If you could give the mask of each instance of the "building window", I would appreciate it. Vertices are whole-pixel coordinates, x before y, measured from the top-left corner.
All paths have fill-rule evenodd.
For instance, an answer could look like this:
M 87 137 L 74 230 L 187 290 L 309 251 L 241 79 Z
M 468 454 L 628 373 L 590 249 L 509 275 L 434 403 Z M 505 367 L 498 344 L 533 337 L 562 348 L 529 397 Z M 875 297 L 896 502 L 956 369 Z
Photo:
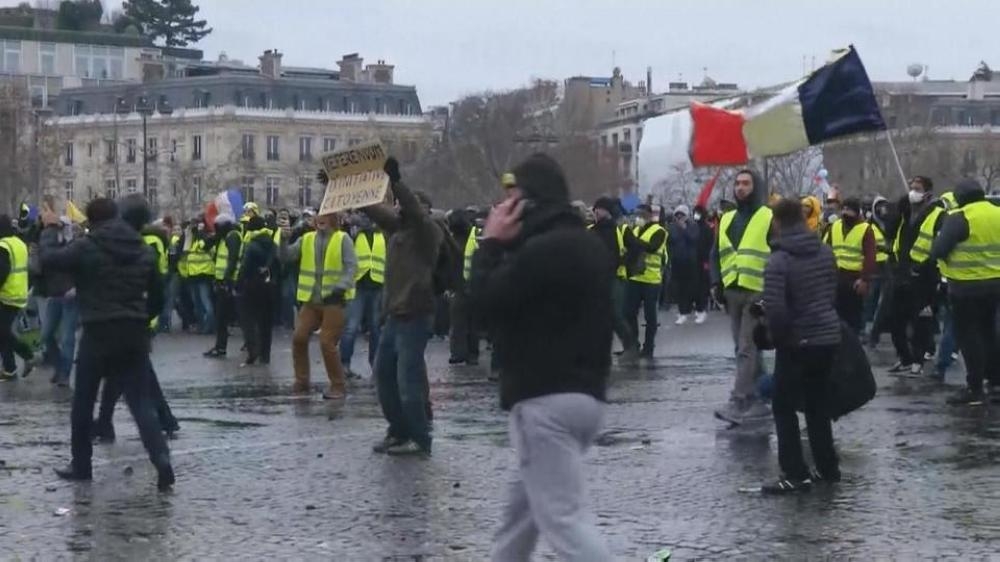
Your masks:
M 405 101 L 401 99 L 399 100 L 398 101 L 398 114 L 403 115 L 407 114 Z
M 344 96 L 342 99 L 342 111 L 347 112 L 348 112 L 351 106 L 348 97 Z
M 266 204 L 270 206 L 278 203 L 279 196 L 280 178 L 276 177 L 267 177 L 265 186 L 266 190 L 265 197 L 266 195 Z
M 624 131 L 623 141 L 626 143 L 630 143 L 631 139 L 631 129 L 629 128 L 625 128 Z
M 267 136 L 267 161 L 279 161 L 279 136 Z
M 328 137 L 323 139 L 323 152 L 331 152 L 335 150 L 336 144 L 336 138 Z
M 94 154 L 94 145 L 92 142 L 88 142 L 86 146 L 87 146 L 87 154 L 88 158 L 93 158 Z
M 266 93 L 260 93 L 258 97 L 259 97 L 259 107 L 266 109 L 272 109 L 272 100 L 268 97 Z
M 417 145 L 416 141 L 411 140 L 403 141 L 403 161 L 406 163 L 411 163 L 417 160 Z
M 608 139 L 607 135 L 602 135 L 601 138 L 601 146 L 606 148 L 607 146 Z
M 118 191 L 117 183 L 115 179 L 109 179 L 105 181 L 105 197 L 112 199 L 117 199 L 119 194 Z
M 242 194 L 245 202 L 251 202 L 255 201 L 255 179 L 251 176 L 244 176 L 241 182 L 242 190 Z
M 382 112 L 382 101 L 380 98 L 376 98 L 375 101 L 375 113 L 377 114 L 381 114 Z
M 202 159 L 202 137 L 199 135 L 192 135 L 192 160 L 198 161 Z
M 616 149 L 618 148 L 619 142 L 619 137 L 618 133 L 613 133 L 612 136 L 612 146 Z
M 105 162 L 110 164 L 115 163 L 117 154 L 117 148 L 115 140 L 105 140 Z
M 156 161 L 158 157 L 158 139 L 155 137 L 148 137 L 147 140 L 147 159 L 151 161 Z
M 56 73 L 55 67 L 56 47 L 56 43 L 43 43 L 45 42 L 39 44 L 39 69 L 40 73 L 49 76 L 55 75 Z
M 241 146 L 242 153 L 242 157 L 244 160 L 253 161 L 255 157 L 254 142 L 254 135 L 250 134 L 243 134 Z
M 119 80 L 123 78 L 124 58 L 124 48 L 92 45 L 74 45 L 75 75 L 86 78 L 109 79 Z
M 20 68 L 21 42 L 17 40 L 0 40 L 0 71 L 11 73 L 20 73 Z
M 74 146 L 72 142 L 67 142 L 64 146 L 64 166 L 72 166 L 74 161 Z
M 196 205 L 200 205 L 203 201 L 202 196 L 202 180 L 201 176 L 192 176 L 192 191 L 194 199 Z
M 304 175 L 299 178 L 299 184 L 298 203 L 300 207 L 308 207 L 312 205 L 312 190 L 311 186 L 313 179 L 311 176 Z
M 136 139 L 131 138 L 126 141 L 127 154 L 126 159 L 127 163 L 134 163 L 136 160 Z
M 348 142 L 348 146 L 351 147 L 355 146 L 361 143 L 361 139 L 357 138 L 350 138 Z
M 137 179 L 125 179 L 126 193 L 128 194 L 132 194 L 137 192 Z
M 1000 111 L 996 110 L 992 110 L 990 113 L 990 122 L 992 126 L 1000 126 Z
M 66 202 L 73 201 L 75 197 L 74 190 L 74 185 L 72 181 L 64 181 L 64 193 Z
M 178 185 L 177 181 L 173 181 L 171 185 L 171 188 L 172 198 L 175 199 L 178 197 Z
M 299 160 L 303 162 L 308 162 L 312 160 L 312 154 L 311 150 L 312 138 L 310 137 L 299 137 L 299 152 L 300 150 Z
M 147 201 L 150 206 L 155 209 L 158 207 L 159 200 L 158 193 L 158 178 L 147 178 Z
M 177 149 L 177 140 L 172 138 L 171 143 L 170 161 L 173 162 L 175 161 L 175 157 Z

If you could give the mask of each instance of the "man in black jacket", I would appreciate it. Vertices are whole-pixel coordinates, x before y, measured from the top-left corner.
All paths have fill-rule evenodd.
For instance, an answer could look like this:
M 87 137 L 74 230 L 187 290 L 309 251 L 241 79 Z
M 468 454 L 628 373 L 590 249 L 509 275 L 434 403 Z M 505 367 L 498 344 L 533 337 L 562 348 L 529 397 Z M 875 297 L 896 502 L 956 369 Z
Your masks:
M 214 250 L 213 254 L 214 266 L 214 283 L 213 287 L 216 337 L 214 346 L 204 353 L 204 357 L 217 358 L 226 358 L 227 352 L 230 326 L 236 314 L 236 307 L 233 295 L 240 257 L 242 242 L 240 233 L 236 226 L 234 216 L 227 214 L 221 214 L 215 219 Z
M 152 250 L 143 241 L 139 233 L 119 218 L 117 207 L 113 200 L 100 198 L 88 204 L 86 213 L 91 229 L 88 235 L 62 248 L 57 247 L 59 217 L 50 211 L 43 212 L 42 220 L 46 227 L 40 239 L 41 267 L 68 271 L 73 275 L 79 301 L 83 332 L 77 356 L 77 377 L 72 406 L 72 462 L 68 467 L 56 469 L 56 475 L 69 480 L 90 480 L 92 476 L 91 418 L 100 380 L 107 376 L 120 377 L 127 403 L 138 426 L 141 439 L 158 474 L 158 487 L 162 490 L 169 489 L 175 481 L 167 446 L 158 422 L 150 394 L 149 345 L 149 322 L 163 307 L 163 287 Z
M 277 248 L 269 231 L 265 227 L 264 219 L 254 216 L 247 223 L 247 233 L 244 251 L 236 282 L 239 317 L 246 344 L 247 356 L 244 366 L 255 364 L 258 360 L 265 365 L 270 363 L 271 341 L 274 309 L 269 298 L 276 273 L 274 269 L 277 259 Z
M 624 225 L 618 225 L 618 219 L 621 214 L 621 207 L 618 200 L 606 196 L 597 199 L 593 206 L 595 221 L 592 230 L 607 248 L 610 258 L 614 264 L 612 287 L 613 322 L 614 332 L 619 338 L 624 349 L 621 359 L 622 364 L 635 363 L 638 359 L 638 343 L 636 334 L 632 332 L 626 316 L 625 303 L 628 282 L 625 262 L 626 248 L 626 238 L 634 238 L 634 234 Z
M 612 336 L 611 284 L 614 266 L 598 238 L 587 233 L 579 215 L 570 207 L 567 182 L 559 165 L 546 155 L 536 154 L 514 169 L 516 191 L 490 213 L 480 248 L 474 257 L 470 282 L 473 307 L 494 339 L 495 353 L 499 361 L 501 406 L 510 411 L 510 436 L 519 458 L 519 475 L 511 488 L 503 524 L 496 538 L 493 560 L 528 560 L 541 532 L 563 560 L 608 560 L 612 558 L 585 506 L 582 453 L 590 446 L 602 424 Z

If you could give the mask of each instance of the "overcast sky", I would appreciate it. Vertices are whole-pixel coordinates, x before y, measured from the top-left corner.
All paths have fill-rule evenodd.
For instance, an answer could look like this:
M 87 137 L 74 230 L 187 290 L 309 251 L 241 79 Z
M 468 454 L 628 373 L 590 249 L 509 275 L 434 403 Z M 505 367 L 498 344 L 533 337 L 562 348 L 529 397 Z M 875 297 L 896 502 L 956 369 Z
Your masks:
M 667 81 L 701 82 L 705 69 L 718 82 L 734 82 L 749 88 L 793 80 L 803 73 L 803 55 L 820 63 L 831 49 L 855 43 L 873 80 L 905 80 L 908 63 L 927 64 L 931 78 L 967 80 L 981 59 L 1000 67 L 1000 39 L 985 22 L 999 21 L 1000 3 L 990 0 L 576 0 L 195 0 L 214 31 L 197 46 L 212 60 L 222 51 L 253 65 L 264 48 L 279 48 L 288 65 L 332 67 L 344 53 L 358 52 L 367 60 L 385 59 L 396 66 L 396 82 L 416 85 L 423 107 L 445 103 L 472 92 L 517 87 L 536 77 L 561 79 L 575 75 L 609 76 L 614 62 L 632 83 L 645 79 L 645 67 L 652 66 L 654 91 L 665 91 Z M 119 1 L 105 0 L 106 8 L 121 6 Z

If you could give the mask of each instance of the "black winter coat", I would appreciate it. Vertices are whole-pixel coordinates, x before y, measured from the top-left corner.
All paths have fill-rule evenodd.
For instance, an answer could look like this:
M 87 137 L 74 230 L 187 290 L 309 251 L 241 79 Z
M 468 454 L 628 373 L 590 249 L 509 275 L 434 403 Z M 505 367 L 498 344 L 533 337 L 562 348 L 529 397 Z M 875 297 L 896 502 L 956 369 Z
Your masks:
M 607 258 L 607 250 L 599 238 L 587 232 L 578 214 L 568 206 L 547 206 L 534 209 L 524 219 L 521 239 L 509 247 L 490 239 L 484 239 L 474 257 L 470 283 L 474 311 L 491 333 L 500 369 L 501 407 L 509 409 L 521 400 L 556 393 L 583 393 L 604 401 L 610 365 L 612 330 L 612 296 L 613 262 Z

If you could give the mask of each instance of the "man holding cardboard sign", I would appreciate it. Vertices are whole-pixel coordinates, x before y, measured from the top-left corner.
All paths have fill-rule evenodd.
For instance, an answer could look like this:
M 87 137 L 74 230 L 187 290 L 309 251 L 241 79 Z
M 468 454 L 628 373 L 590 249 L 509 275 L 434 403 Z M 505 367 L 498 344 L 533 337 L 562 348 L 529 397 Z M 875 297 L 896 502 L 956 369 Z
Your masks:
M 384 200 L 389 183 L 389 178 L 383 170 L 387 157 L 384 149 L 379 142 L 372 142 L 324 155 L 322 159 L 324 170 L 321 179 L 325 178 L 327 186 L 320 210 L 321 215 L 378 204 Z

